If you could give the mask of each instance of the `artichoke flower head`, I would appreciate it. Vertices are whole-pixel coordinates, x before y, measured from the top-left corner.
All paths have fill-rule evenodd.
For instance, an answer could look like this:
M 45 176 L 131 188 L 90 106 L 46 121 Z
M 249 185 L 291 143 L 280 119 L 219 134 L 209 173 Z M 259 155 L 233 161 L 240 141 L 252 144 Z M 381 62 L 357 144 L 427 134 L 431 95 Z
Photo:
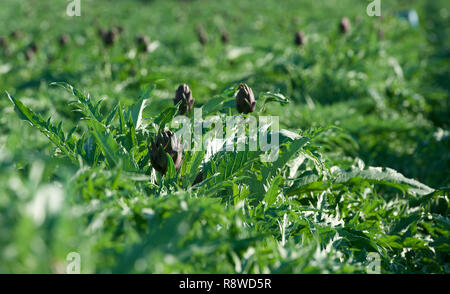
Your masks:
M 161 173 L 163 175 L 167 172 L 168 164 L 168 159 L 166 153 L 170 155 L 172 159 L 177 170 L 181 167 L 182 161 L 182 156 L 183 148 L 176 136 L 172 131 L 168 130 L 164 130 L 159 132 L 155 138 L 151 140 L 151 145 L 148 146 L 149 153 L 150 157 L 150 161 L 154 169 Z
M 181 84 L 176 91 L 175 98 L 173 99 L 174 105 L 178 104 L 181 100 L 182 101 L 179 107 L 178 112 L 182 115 L 188 113 L 193 107 L 195 101 L 193 97 L 192 92 L 188 85 L 186 84 Z
M 348 33 L 351 29 L 351 25 L 350 21 L 347 17 L 343 17 L 340 22 L 339 24 L 339 28 L 341 33 L 344 34 Z
M 256 106 L 256 102 L 252 89 L 247 85 L 243 83 L 238 86 L 240 87 L 239 88 L 236 97 L 236 107 L 239 113 L 242 113 L 247 114 L 254 111 Z

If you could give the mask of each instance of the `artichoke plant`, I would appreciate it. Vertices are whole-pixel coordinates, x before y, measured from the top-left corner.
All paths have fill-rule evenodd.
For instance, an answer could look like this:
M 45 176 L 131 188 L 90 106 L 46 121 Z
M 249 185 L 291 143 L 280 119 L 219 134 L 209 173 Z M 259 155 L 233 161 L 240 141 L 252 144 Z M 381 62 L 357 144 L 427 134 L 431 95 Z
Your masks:
M 230 42 L 230 38 L 229 34 L 226 30 L 222 30 L 221 33 L 221 39 L 222 43 L 226 44 Z
M 305 44 L 306 42 L 306 37 L 303 32 L 299 31 L 297 33 L 296 31 L 295 38 L 295 43 L 296 45 L 301 46 Z
M 339 26 L 340 32 L 344 34 L 349 32 L 351 28 L 351 24 L 349 19 L 347 17 L 343 17 L 340 22 Z
M 151 140 L 151 144 L 148 148 L 149 153 L 150 157 L 150 161 L 154 169 L 161 173 L 163 175 L 167 172 L 168 164 L 168 159 L 166 153 L 170 155 L 172 159 L 177 170 L 181 167 L 182 161 L 182 156 L 183 148 L 180 141 L 178 140 L 173 132 L 169 130 L 164 130 L 159 132 L 154 140 Z
M 8 45 L 7 39 L 6 38 L 2 36 L 1 38 L 0 36 L 0 47 L 2 48 L 6 48 Z
M 25 53 L 25 57 L 27 61 L 32 61 L 30 60 L 34 59 L 35 55 L 35 51 L 30 48 L 28 49 L 27 49 Z
M 64 34 L 60 36 L 59 41 L 60 46 L 63 47 L 70 43 L 71 40 L 70 35 Z
M 193 107 L 195 101 L 193 97 L 192 92 L 187 84 L 181 84 L 176 91 L 175 97 L 173 101 L 175 105 L 182 101 L 179 107 L 179 114 L 183 115 L 184 114 L 188 113 Z
M 39 48 L 37 44 L 38 43 L 32 42 L 29 47 L 29 49 L 33 51 L 35 53 L 37 52 Z
M 12 32 L 11 32 L 10 36 L 12 36 L 10 37 L 14 39 L 18 39 L 22 38 L 23 34 L 21 30 L 16 30 Z
M 240 84 L 239 87 L 236 97 L 236 107 L 239 113 L 242 113 L 247 114 L 254 111 L 256 106 L 256 102 L 252 89 L 245 84 Z
M 137 41 L 138 49 L 141 52 L 147 52 L 150 44 L 150 38 L 147 36 L 139 36 L 136 41 Z
M 199 40 L 202 45 L 206 45 L 207 41 L 208 43 L 207 35 L 205 31 L 202 26 L 197 26 L 196 29 L 197 36 Z
M 119 36 L 119 31 L 115 27 L 105 32 L 100 32 L 102 35 L 104 44 L 108 46 L 113 45 L 117 40 Z

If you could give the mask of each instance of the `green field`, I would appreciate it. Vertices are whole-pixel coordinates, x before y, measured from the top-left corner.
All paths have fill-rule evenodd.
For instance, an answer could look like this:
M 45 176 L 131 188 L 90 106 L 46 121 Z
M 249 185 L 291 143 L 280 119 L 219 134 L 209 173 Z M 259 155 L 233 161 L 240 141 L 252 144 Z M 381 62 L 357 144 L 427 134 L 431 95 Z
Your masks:
M 65 273 L 71 252 L 79 253 L 81 273 L 373 273 L 450 273 L 449 169 L 450 165 L 449 111 L 450 65 L 450 11 L 447 0 L 382 1 L 382 17 L 368 17 L 366 7 L 372 1 L 356 0 L 147 0 L 81 0 L 81 16 L 66 16 L 67 1 L 2 0 L 0 12 L 0 177 L 0 273 Z M 279 156 L 275 162 L 262 161 L 263 151 L 183 151 L 180 169 L 169 153 L 162 152 L 168 171 L 161 173 L 151 165 L 152 142 L 164 128 L 176 131 L 170 124 L 179 107 L 172 102 L 179 84 L 188 84 L 205 120 L 214 116 L 225 122 L 226 116 L 279 116 Z M 247 115 L 237 113 L 234 96 L 241 82 L 250 86 L 256 98 L 256 110 Z M 401 16 L 408 10 L 417 12 L 420 21 L 417 25 Z M 343 33 L 338 24 L 346 16 L 352 27 Z M 298 30 L 305 36 L 302 46 L 294 43 Z M 137 37 L 149 37 L 144 51 Z M 204 140 L 209 129 L 203 129 Z

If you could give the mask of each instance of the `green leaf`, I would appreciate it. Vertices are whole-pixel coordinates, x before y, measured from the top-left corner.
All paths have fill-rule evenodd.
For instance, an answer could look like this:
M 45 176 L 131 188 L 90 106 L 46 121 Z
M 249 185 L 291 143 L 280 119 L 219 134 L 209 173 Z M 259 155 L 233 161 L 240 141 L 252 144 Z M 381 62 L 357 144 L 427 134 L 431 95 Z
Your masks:
M 139 101 L 131 106 L 129 108 L 127 112 L 127 120 L 131 117 L 135 129 L 137 130 L 141 128 L 142 124 L 142 114 L 146 106 L 148 100 L 146 97 L 151 94 L 151 90 L 149 90 L 149 92 L 140 97 Z
M 119 110 L 118 108 L 119 114 L 119 130 L 122 135 L 125 135 L 127 132 L 126 128 L 126 124 L 125 120 L 123 107 L 119 104 Z
M 176 115 L 178 111 L 178 107 L 176 106 L 172 106 L 167 108 L 166 108 L 158 115 L 154 121 L 160 128 L 162 128 L 173 119 Z M 180 101 L 179 105 L 181 103 Z
M 264 197 L 265 206 L 264 210 L 268 210 L 266 209 L 271 206 L 275 201 L 279 193 L 280 186 L 284 183 L 284 179 L 280 174 L 273 179 L 271 184 Z
M 347 240 L 349 241 L 351 245 L 359 249 L 364 249 L 368 251 L 375 252 L 379 252 L 379 249 L 376 243 L 366 234 L 360 231 L 350 228 L 338 228 L 337 230 L 341 236 L 342 236 Z
M 289 160 L 304 146 L 310 141 L 310 139 L 306 137 L 299 137 L 290 142 L 286 144 L 285 144 L 283 149 L 279 151 L 279 156 L 277 160 L 272 164 L 272 169 L 276 169 L 284 167 Z
M 284 106 L 285 105 L 289 104 L 290 102 L 285 96 L 280 93 L 265 92 L 265 93 L 260 94 L 259 99 L 259 100 L 264 99 L 262 110 L 263 111 L 268 103 L 272 102 L 276 102 Z
M 304 193 L 311 192 L 318 192 L 322 191 L 327 190 L 330 186 L 328 182 L 320 181 L 318 175 L 312 171 L 307 171 L 295 180 L 293 185 L 285 190 L 285 194 L 289 196 L 296 195 L 300 195 Z
M 95 106 L 92 103 L 90 97 L 85 95 L 80 91 L 75 88 L 69 84 L 64 82 L 54 82 L 49 84 L 51 85 L 58 86 L 63 88 L 73 95 L 78 98 L 78 103 L 71 103 L 77 107 L 77 108 L 86 118 L 95 120 L 99 122 L 103 121 L 101 114 L 99 112 L 99 107 L 102 101 L 103 100 L 99 100 Z
M 40 131 L 64 153 L 71 161 L 74 165 L 78 166 L 79 164 L 77 157 L 73 150 L 65 143 L 65 137 L 62 131 L 61 127 L 61 123 L 56 127 L 53 126 L 49 118 L 47 121 L 43 120 L 41 116 L 36 114 L 34 112 L 12 96 L 6 91 L 8 97 L 15 107 L 14 108 L 16 112 L 22 120 L 29 122 L 32 126 L 37 128 Z
M 106 158 L 109 166 L 114 167 L 122 163 L 125 170 L 128 171 L 137 171 L 137 165 L 132 158 L 130 153 L 127 153 L 121 145 L 117 142 L 109 131 L 100 123 L 96 121 L 90 120 L 87 123 L 90 132 L 94 137 L 96 139 L 97 145 L 101 148 L 102 152 Z
M 356 183 L 363 181 L 395 187 L 401 190 L 405 190 L 411 194 L 424 195 L 432 193 L 435 190 L 413 179 L 409 179 L 391 168 L 371 167 L 366 168 L 368 169 L 362 170 L 355 168 L 349 171 L 340 171 L 335 173 L 335 178 L 334 183 L 347 184 L 352 183 Z
M 104 123 L 107 127 L 108 126 L 110 125 L 112 121 L 115 117 L 117 113 L 118 108 L 119 110 L 119 105 L 116 105 L 110 113 L 106 118 L 104 121 Z
M 202 109 L 203 115 L 208 115 L 218 111 L 226 111 L 226 108 L 235 107 L 235 98 L 231 97 L 232 98 L 222 97 L 224 96 L 219 96 L 211 99 L 204 105 L 203 104 Z
M 183 186 L 185 187 L 189 187 L 194 181 L 200 170 L 200 167 L 204 157 L 205 153 L 205 151 L 193 151 L 189 161 L 185 161 L 183 164 L 182 168 L 183 180 Z
M 165 153 L 167 157 L 168 161 L 167 171 L 165 175 L 166 178 L 170 180 L 172 180 L 175 178 L 176 178 L 177 173 L 172 157 L 167 153 Z

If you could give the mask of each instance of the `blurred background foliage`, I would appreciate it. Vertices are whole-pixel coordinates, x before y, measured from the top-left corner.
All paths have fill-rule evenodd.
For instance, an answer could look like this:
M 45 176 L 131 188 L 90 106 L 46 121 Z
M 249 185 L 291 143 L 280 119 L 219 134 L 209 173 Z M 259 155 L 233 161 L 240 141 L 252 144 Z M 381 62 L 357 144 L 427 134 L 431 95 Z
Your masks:
M 143 116 L 154 117 L 171 104 L 178 84 L 186 83 L 191 87 L 198 108 L 236 83 L 245 82 L 258 94 L 269 91 L 282 94 L 290 99 L 288 107 L 269 103 L 263 114 L 279 115 L 281 126 L 301 133 L 312 128 L 338 126 L 311 137 L 307 150 L 328 165 L 347 169 L 357 165 L 390 167 L 435 189 L 448 187 L 450 159 L 449 124 L 449 25 L 450 11 L 446 0 L 382 1 L 382 17 L 367 17 L 366 8 L 370 1 L 348 0 L 257 0 L 187 0 L 133 1 L 81 0 L 81 17 L 69 17 L 65 14 L 68 1 L 2 0 L 0 36 L 6 37 L 7 44 L 0 49 L 0 89 L 7 91 L 44 117 L 62 123 L 66 133 L 75 126 L 78 136 L 87 128 L 80 122 L 82 115 L 67 105 L 74 96 L 48 84 L 57 81 L 64 81 L 88 92 L 97 100 L 105 99 L 100 112 L 107 114 L 119 103 L 127 106 L 137 102 L 140 89 L 149 84 L 157 85 Z M 373 250 L 383 255 L 383 272 L 448 272 L 448 195 L 436 194 L 424 199 L 406 198 L 388 188 L 375 189 L 371 183 L 359 182 L 312 195 L 306 194 L 299 200 L 279 201 L 265 214 L 234 200 L 209 197 L 187 190 L 161 192 L 120 171 L 103 167 L 79 169 L 63 158 L 47 138 L 18 119 L 8 99 L 3 94 L 0 103 L 0 272 L 65 272 L 67 253 L 75 251 L 82 255 L 82 272 L 255 272 L 364 272 L 367 252 Z M 105 46 L 98 30 L 114 28 L 122 30 L 114 46 Z M 418 27 L 399 16 L 399 12 L 413 9 L 420 15 Z M 149 53 L 138 52 L 136 37 L 147 35 L 151 41 Z M 339 32 L 339 20 L 345 16 L 351 20 L 352 28 L 345 36 Z M 300 48 L 294 44 L 294 33 L 304 31 L 308 42 Z M 195 30 L 200 25 L 208 36 L 206 45 L 200 44 Z M 27 52 L 33 43 L 39 47 L 34 56 L 27 58 Z M 63 33 L 72 40 L 62 47 L 58 41 Z M 308 171 L 319 172 L 313 161 L 307 159 Z M 231 40 L 225 44 L 220 40 L 224 30 Z M 231 191 L 239 186 L 230 179 Z

